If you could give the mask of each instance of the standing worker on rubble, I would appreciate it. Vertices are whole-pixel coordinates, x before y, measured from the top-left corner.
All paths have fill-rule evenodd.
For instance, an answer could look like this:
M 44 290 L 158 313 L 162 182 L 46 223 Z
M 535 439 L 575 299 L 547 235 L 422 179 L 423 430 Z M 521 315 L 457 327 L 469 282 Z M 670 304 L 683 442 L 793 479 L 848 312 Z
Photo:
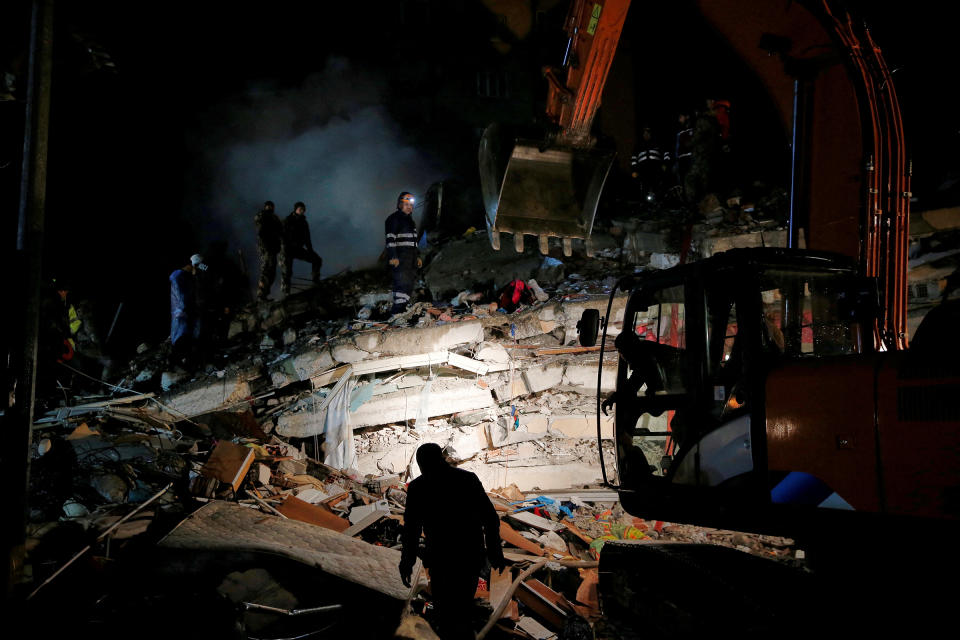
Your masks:
M 309 226 L 305 215 L 306 207 L 303 202 L 296 202 L 292 211 L 283 222 L 282 244 L 280 255 L 281 281 L 281 291 L 284 296 L 290 295 L 291 278 L 294 258 L 311 263 L 312 269 L 312 281 L 314 285 L 319 284 L 322 259 L 313 249 Z
M 421 530 L 425 539 L 424 565 L 429 571 L 431 590 L 441 639 L 475 638 L 472 626 L 472 606 L 482 568 L 486 559 L 495 570 L 504 570 L 505 564 L 499 534 L 500 524 L 498 515 L 475 473 L 449 466 L 444 458 L 442 450 L 437 443 L 426 443 L 417 450 L 416 458 L 422 474 L 408 485 L 402 540 L 403 546 L 399 569 L 403 583 L 410 587 L 413 568 L 418 554 Z
M 385 221 L 385 244 L 393 285 L 393 305 L 390 313 L 395 314 L 404 312 L 410 300 L 416 278 L 416 271 L 422 264 L 417 245 L 417 230 L 412 215 L 414 204 L 414 196 L 408 192 L 403 192 L 398 196 L 397 209 Z
M 172 344 L 171 355 L 172 364 L 183 366 L 189 370 L 194 362 L 194 347 L 200 330 L 196 275 L 197 271 L 207 270 L 202 258 L 199 254 L 193 254 L 188 264 L 176 270 L 170 275 L 171 327 L 170 339 Z
M 258 284 L 257 297 L 258 303 L 267 300 L 276 274 L 277 261 L 281 248 L 283 233 L 283 225 L 276 213 L 274 203 L 266 200 L 263 207 L 255 216 L 255 223 L 257 231 L 260 274 Z

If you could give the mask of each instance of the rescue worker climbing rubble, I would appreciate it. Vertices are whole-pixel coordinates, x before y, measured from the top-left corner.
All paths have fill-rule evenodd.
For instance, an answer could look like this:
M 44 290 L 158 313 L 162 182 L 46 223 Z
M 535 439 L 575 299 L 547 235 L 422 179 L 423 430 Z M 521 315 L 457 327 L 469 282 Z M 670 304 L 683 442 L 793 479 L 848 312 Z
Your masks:
M 471 611 L 480 575 L 486 560 L 496 570 L 504 570 L 505 564 L 500 538 L 500 521 L 494 508 L 475 473 L 450 466 L 444 458 L 442 448 L 437 443 L 426 443 L 417 450 L 416 459 L 422 474 L 408 485 L 402 540 L 403 546 L 399 570 L 403 583 L 410 587 L 422 530 L 425 541 L 423 564 L 428 569 L 439 634 L 444 639 L 474 638 Z
M 280 255 L 281 281 L 281 291 L 284 296 L 290 295 L 291 282 L 294 258 L 311 263 L 311 277 L 314 285 L 319 284 L 322 259 L 313 249 L 309 226 L 305 215 L 306 207 L 303 202 L 294 203 L 294 209 L 283 222 L 282 245 Z
M 416 271 L 422 264 L 417 245 L 417 228 L 412 216 L 415 199 L 411 193 L 404 191 L 398 196 L 397 210 L 387 217 L 385 224 L 385 246 L 392 279 L 393 303 L 391 314 L 403 313 L 410 301 L 416 278 Z

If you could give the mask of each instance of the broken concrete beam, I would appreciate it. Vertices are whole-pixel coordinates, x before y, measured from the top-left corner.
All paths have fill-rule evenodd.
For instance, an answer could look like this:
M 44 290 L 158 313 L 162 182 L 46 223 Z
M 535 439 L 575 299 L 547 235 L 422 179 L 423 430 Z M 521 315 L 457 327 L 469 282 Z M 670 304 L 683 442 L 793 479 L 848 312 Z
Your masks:
M 356 346 L 362 350 L 371 353 L 377 352 L 383 334 L 379 331 L 363 331 L 355 335 L 353 339 Z
M 508 352 L 501 344 L 494 342 L 483 342 L 475 352 L 475 356 L 479 361 L 501 364 L 508 364 L 511 358 Z
M 447 351 L 435 351 L 433 352 L 403 356 L 385 357 L 358 363 L 353 366 L 354 375 L 359 376 L 379 372 L 444 364 L 448 363 L 449 355 Z
M 282 374 L 289 382 L 305 380 L 331 368 L 335 363 L 328 347 L 324 345 L 319 347 L 312 346 L 290 358 L 284 360 L 271 368 L 271 378 L 275 378 L 275 373 Z
M 564 365 L 560 363 L 553 363 L 539 367 L 531 367 L 523 370 L 522 374 L 529 392 L 534 393 L 546 390 L 560 385 L 564 374 Z
M 487 439 L 483 429 L 478 427 L 464 427 L 459 429 L 449 440 L 444 450 L 449 457 L 456 461 L 463 461 L 471 458 L 487 447 Z
M 479 343 L 483 341 L 483 328 L 480 320 L 471 320 L 423 328 L 413 328 L 394 330 L 385 332 L 380 347 L 380 352 L 387 355 L 410 355 L 421 354 L 449 349 L 453 347 L 466 344 Z
M 567 364 L 564 370 L 561 385 L 565 388 L 578 393 L 592 395 L 597 393 L 598 366 L 585 364 Z M 615 389 L 617 370 L 617 364 L 613 362 L 609 363 L 605 362 L 601 379 L 600 393 L 605 394 Z
M 517 429 L 512 428 L 514 423 L 513 418 L 505 417 L 495 422 L 486 423 L 487 433 L 488 440 L 493 447 L 501 447 L 539 439 L 546 435 L 546 431 L 536 432 L 529 430 L 527 426 L 521 426 Z
M 172 414 L 173 421 L 186 417 L 191 417 L 214 411 L 218 409 L 235 405 L 251 397 L 251 389 L 249 383 L 238 376 L 225 377 L 218 379 L 214 378 L 202 380 L 184 390 L 162 395 L 159 400 L 159 404 L 164 407 L 164 412 Z M 148 411 L 154 411 L 153 405 L 148 405 Z
M 495 396 L 499 402 L 506 402 L 520 396 L 523 396 L 531 393 L 526 384 L 521 370 L 517 369 L 511 374 L 504 374 L 502 378 L 495 379 L 491 385 Z
M 496 405 L 489 390 L 480 388 L 473 380 L 439 378 L 433 381 L 428 395 L 418 390 L 404 390 L 375 397 L 350 414 L 350 420 L 354 427 L 373 426 L 416 419 L 420 410 L 421 402 L 426 400 L 424 412 L 427 418 L 490 407 Z
M 370 353 L 358 348 L 352 340 L 347 340 L 334 345 L 331 350 L 331 354 L 334 360 L 339 363 L 350 364 L 356 363 L 370 357 Z
M 448 364 L 480 375 L 486 375 L 491 369 L 490 365 L 471 358 L 454 353 L 450 353 L 448 357 Z

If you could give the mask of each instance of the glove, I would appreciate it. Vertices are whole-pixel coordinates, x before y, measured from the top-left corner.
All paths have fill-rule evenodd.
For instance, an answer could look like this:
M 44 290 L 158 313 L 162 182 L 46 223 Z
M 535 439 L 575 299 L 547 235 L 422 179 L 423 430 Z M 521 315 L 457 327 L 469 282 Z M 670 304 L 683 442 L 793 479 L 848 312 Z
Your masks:
M 608 411 L 613 405 L 616 401 L 616 394 L 615 392 L 606 399 L 601 403 L 601 407 L 603 411 L 604 415 L 609 415 Z
M 399 570 L 402 581 L 405 587 L 410 587 L 411 585 L 412 572 L 413 566 L 402 562 L 399 565 Z
M 490 559 L 491 568 L 501 573 L 506 567 L 506 563 L 504 558 L 501 554 L 499 557 Z

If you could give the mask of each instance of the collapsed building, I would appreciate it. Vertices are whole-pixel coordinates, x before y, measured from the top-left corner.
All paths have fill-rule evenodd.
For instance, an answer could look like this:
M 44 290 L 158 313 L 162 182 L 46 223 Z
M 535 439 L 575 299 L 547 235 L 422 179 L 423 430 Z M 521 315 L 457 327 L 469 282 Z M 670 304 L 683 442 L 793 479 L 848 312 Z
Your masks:
M 421 443 L 439 443 L 451 463 L 477 474 L 501 517 L 501 534 L 513 572 L 478 585 L 478 626 L 530 637 L 548 637 L 585 623 L 597 632 L 617 621 L 600 619 L 596 561 L 605 541 L 627 539 L 711 542 L 793 565 L 803 559 L 789 539 L 637 519 L 625 513 L 599 476 L 599 455 L 614 470 L 613 417 L 597 413 L 598 401 L 614 389 L 618 357 L 612 345 L 580 346 L 578 324 L 585 309 L 603 314 L 609 339 L 621 332 L 626 293 L 609 294 L 620 274 L 672 266 L 681 260 L 670 220 L 612 220 L 605 232 L 595 234 L 595 256 L 590 260 L 491 250 L 482 230 L 435 244 L 429 252 L 421 299 L 400 316 L 385 318 L 390 296 L 373 274 L 345 274 L 279 301 L 246 307 L 231 320 L 228 348 L 194 374 L 166 370 L 163 345 L 143 348 L 107 397 L 75 398 L 36 419 L 27 587 L 36 606 L 72 597 L 79 584 L 90 584 L 97 603 L 84 603 L 82 615 L 128 620 L 122 610 L 148 611 L 188 595 L 208 612 L 209 631 L 240 623 L 255 638 L 319 629 L 373 636 L 431 637 L 429 595 L 404 588 L 396 571 L 406 483 L 419 474 L 414 455 Z M 684 249 L 691 260 L 734 248 L 785 245 L 785 231 L 773 216 L 747 215 L 716 204 L 715 220 L 690 226 Z M 537 300 L 509 314 L 498 308 L 488 292 L 516 276 L 529 282 Z M 943 256 L 917 249 L 918 266 L 939 265 L 937 291 L 947 286 Z M 122 579 L 151 585 L 134 587 L 103 568 L 113 559 L 125 566 Z

